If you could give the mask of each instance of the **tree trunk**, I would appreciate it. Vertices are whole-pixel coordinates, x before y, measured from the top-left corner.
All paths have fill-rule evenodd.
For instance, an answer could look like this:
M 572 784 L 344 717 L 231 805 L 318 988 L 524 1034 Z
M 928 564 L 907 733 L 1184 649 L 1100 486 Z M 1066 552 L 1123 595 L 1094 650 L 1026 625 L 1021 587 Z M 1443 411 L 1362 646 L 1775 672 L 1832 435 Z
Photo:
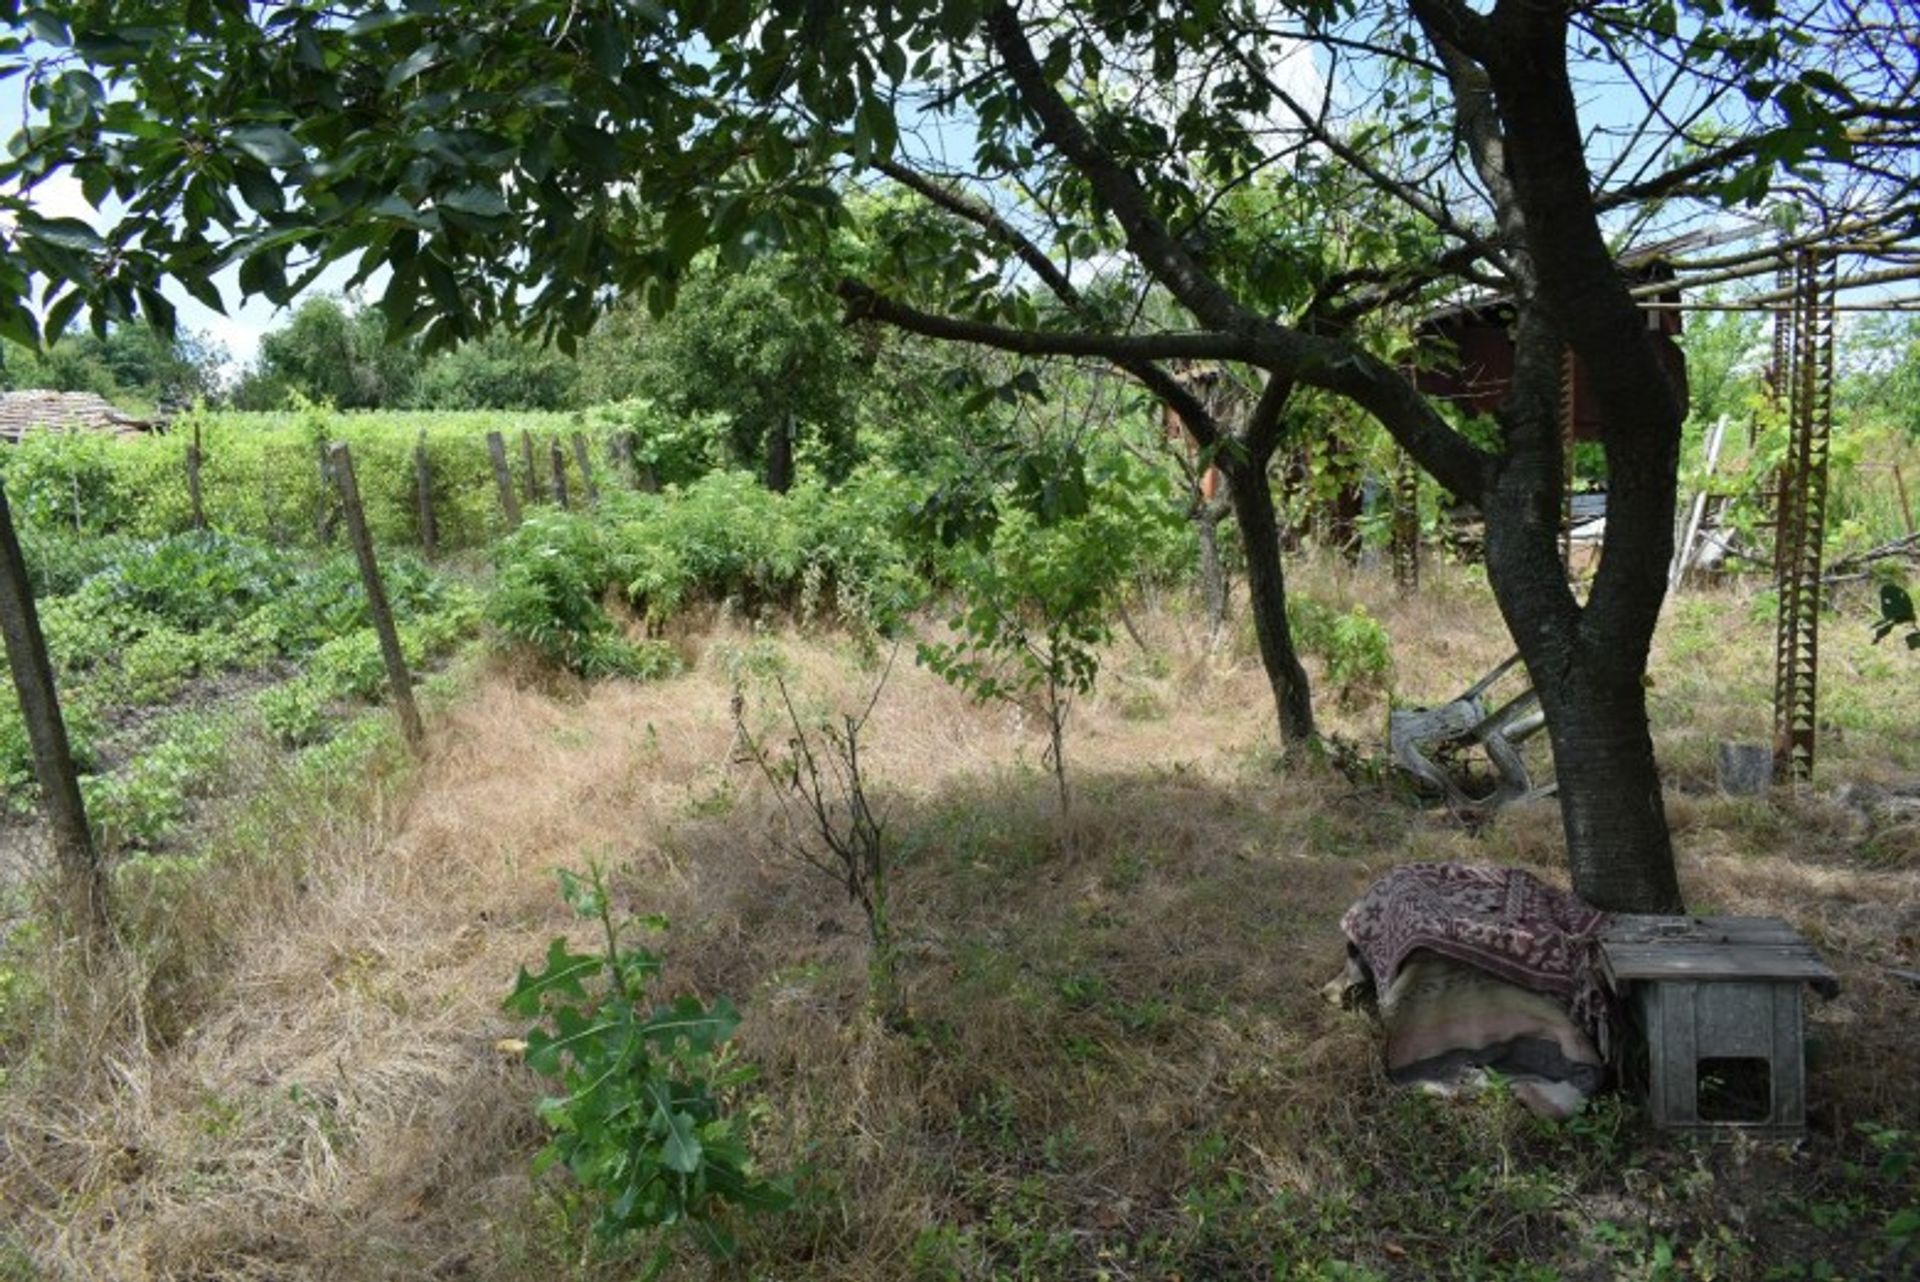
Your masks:
M 793 456 L 795 425 L 791 412 L 783 415 L 768 435 L 766 453 L 766 486 L 770 491 L 783 494 L 789 491 L 793 482 L 794 461 Z
M 1219 524 L 1224 512 L 1220 506 L 1212 502 L 1202 501 L 1194 506 L 1193 517 L 1200 546 L 1200 578 L 1206 613 L 1208 646 L 1210 650 L 1217 644 L 1224 625 L 1227 592 L 1226 575 L 1219 547 Z
M 1250 605 L 1262 660 L 1276 703 L 1282 745 L 1305 743 L 1317 737 L 1307 676 L 1296 653 L 1286 613 L 1286 589 L 1279 551 L 1279 532 L 1275 507 L 1266 472 L 1266 458 L 1235 458 L 1226 469 L 1229 489 L 1245 552 Z
M 1585 606 L 1573 594 L 1559 558 L 1558 533 L 1564 478 L 1557 422 L 1559 335 L 1534 308 L 1523 308 L 1517 325 L 1513 389 L 1499 413 L 1508 450 L 1483 499 L 1489 581 L 1541 701 L 1553 751 L 1574 891 L 1591 904 L 1612 911 L 1673 914 L 1683 910 L 1647 715 L 1643 680 L 1672 544 L 1671 499 L 1663 506 L 1632 458 L 1609 452 L 1614 462 L 1604 574 Z
M 1601 678 L 1577 669 L 1564 681 L 1540 687 L 1557 769 L 1558 791 L 1574 888 L 1588 902 L 1610 911 L 1672 914 L 1684 912 L 1646 710 L 1644 686 L 1634 679 Z

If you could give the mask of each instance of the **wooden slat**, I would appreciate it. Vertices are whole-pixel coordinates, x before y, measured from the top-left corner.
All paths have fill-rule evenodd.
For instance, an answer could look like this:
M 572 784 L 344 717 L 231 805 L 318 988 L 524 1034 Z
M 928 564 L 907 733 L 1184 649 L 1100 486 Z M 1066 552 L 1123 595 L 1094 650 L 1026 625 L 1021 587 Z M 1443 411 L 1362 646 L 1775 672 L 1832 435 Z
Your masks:
M 1833 980 L 1836 976 L 1807 946 L 1742 944 L 1704 946 L 1666 943 L 1650 944 L 1607 944 L 1602 947 L 1607 972 L 1617 981 L 1672 979 Z
M 1615 986 L 1634 981 L 1667 979 L 1758 980 L 1806 981 L 1826 989 L 1834 985 L 1837 977 L 1789 924 L 1777 918 L 1621 916 L 1601 936 L 1602 967 Z
M 1791 926 L 1777 918 L 1753 917 L 1712 917 L 1620 916 L 1602 935 L 1603 940 L 1627 942 L 1659 941 L 1781 943 L 1802 943 L 1801 937 Z

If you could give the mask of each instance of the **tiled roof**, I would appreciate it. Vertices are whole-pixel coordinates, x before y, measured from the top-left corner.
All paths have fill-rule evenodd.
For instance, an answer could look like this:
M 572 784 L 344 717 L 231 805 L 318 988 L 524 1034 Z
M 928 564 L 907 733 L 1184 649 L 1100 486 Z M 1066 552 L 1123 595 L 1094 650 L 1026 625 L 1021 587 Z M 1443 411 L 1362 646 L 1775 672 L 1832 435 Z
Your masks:
M 70 431 L 130 435 L 147 431 L 156 426 L 154 422 L 124 414 L 104 398 L 94 393 L 28 390 L 0 393 L 0 441 L 17 442 L 27 433 L 37 431 Z

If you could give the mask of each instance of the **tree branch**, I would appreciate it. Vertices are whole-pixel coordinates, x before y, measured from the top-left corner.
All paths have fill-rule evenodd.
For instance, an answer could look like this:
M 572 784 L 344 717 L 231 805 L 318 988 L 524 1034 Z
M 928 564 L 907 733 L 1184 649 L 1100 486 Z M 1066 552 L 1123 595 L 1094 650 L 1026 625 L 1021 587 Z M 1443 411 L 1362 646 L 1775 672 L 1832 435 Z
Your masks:
M 893 160 L 878 161 L 875 166 L 889 177 L 946 211 L 979 227 L 1026 264 L 1070 311 L 1084 316 L 1084 298 L 1063 270 L 1037 245 L 983 201 L 939 183 Z M 1116 363 L 1180 416 L 1203 447 L 1217 444 L 1221 428 L 1202 401 L 1169 372 L 1145 359 L 1116 359 Z
M 1205 326 L 1224 331 L 1245 331 L 1257 327 L 1260 318 L 1238 302 L 1186 252 L 1153 212 L 1139 180 L 1102 147 L 1041 69 L 1016 12 L 1005 4 L 995 4 L 985 15 L 985 29 L 1023 100 L 1041 122 L 1046 138 L 1082 173 L 1121 226 L 1131 250 L 1152 275 Z
M 1027 356 L 1078 356 L 1104 359 L 1126 368 L 1129 361 L 1180 360 L 1231 360 L 1265 369 L 1273 380 L 1317 387 L 1343 396 L 1367 410 L 1440 483 L 1460 498 L 1477 499 L 1485 484 L 1493 458 L 1453 430 L 1406 376 L 1357 346 L 1339 338 L 1304 334 L 1278 326 L 1264 326 L 1258 335 L 1219 331 L 1134 335 L 1026 331 L 929 313 L 884 297 L 862 282 L 847 278 L 837 288 L 851 321 L 874 319 L 934 339 L 972 343 Z

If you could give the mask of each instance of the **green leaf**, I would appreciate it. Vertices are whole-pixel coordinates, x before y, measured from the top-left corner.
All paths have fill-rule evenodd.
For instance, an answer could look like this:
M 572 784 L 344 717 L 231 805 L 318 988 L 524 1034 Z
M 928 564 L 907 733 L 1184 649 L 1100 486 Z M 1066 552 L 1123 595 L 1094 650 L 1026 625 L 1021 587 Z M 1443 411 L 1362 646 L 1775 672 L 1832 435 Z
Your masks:
M 655 1080 L 649 1087 L 655 1106 L 654 1127 L 663 1134 L 662 1159 L 667 1168 L 689 1175 L 699 1172 L 703 1151 L 691 1117 L 675 1109 L 670 1093 L 664 1083 Z
M 253 125 L 234 129 L 228 138 L 233 147 L 262 165 L 279 168 L 289 168 L 305 163 L 305 152 L 295 138 L 287 129 L 271 125 Z
M 711 1008 L 703 1006 L 697 998 L 687 995 L 652 1013 L 638 1028 L 640 1035 L 668 1050 L 682 1040 L 696 1053 L 709 1054 L 738 1028 L 739 1015 L 724 998 L 716 1000 Z
M 372 34 L 416 20 L 415 13 L 405 11 L 383 10 L 367 14 L 347 27 L 347 36 L 356 38 Z
M 39 325 L 31 311 L 21 306 L 12 297 L 0 297 L 0 336 L 28 348 L 38 347 L 41 340 Z
M 531 975 L 523 966 L 518 973 L 513 989 L 502 1005 L 511 1012 L 531 1018 L 540 1016 L 542 999 L 549 993 L 584 1001 L 588 995 L 581 981 L 601 971 L 605 961 L 597 955 L 571 953 L 565 937 L 556 937 L 549 943 L 544 971 Z
M 401 87 L 417 77 L 439 60 L 442 53 L 441 47 L 437 42 L 428 41 L 417 48 L 404 59 L 394 65 L 385 78 L 385 86 L 390 91 Z
M 18 20 L 24 24 L 35 39 L 48 44 L 64 47 L 72 44 L 72 36 L 66 23 L 56 16 L 43 9 L 30 9 L 21 13 Z
M 497 190 L 488 186 L 473 185 L 438 198 L 436 203 L 439 208 L 477 218 L 490 219 L 501 218 L 509 213 L 509 206 Z
M 92 227 L 80 219 L 68 217 L 48 219 L 30 212 L 22 212 L 17 219 L 22 233 L 34 239 L 71 251 L 85 253 L 99 252 L 106 248 L 106 243 Z
M 279 182 L 263 169 L 245 165 L 235 166 L 234 180 L 243 199 L 256 213 L 267 216 L 282 212 L 285 207 L 284 192 Z

